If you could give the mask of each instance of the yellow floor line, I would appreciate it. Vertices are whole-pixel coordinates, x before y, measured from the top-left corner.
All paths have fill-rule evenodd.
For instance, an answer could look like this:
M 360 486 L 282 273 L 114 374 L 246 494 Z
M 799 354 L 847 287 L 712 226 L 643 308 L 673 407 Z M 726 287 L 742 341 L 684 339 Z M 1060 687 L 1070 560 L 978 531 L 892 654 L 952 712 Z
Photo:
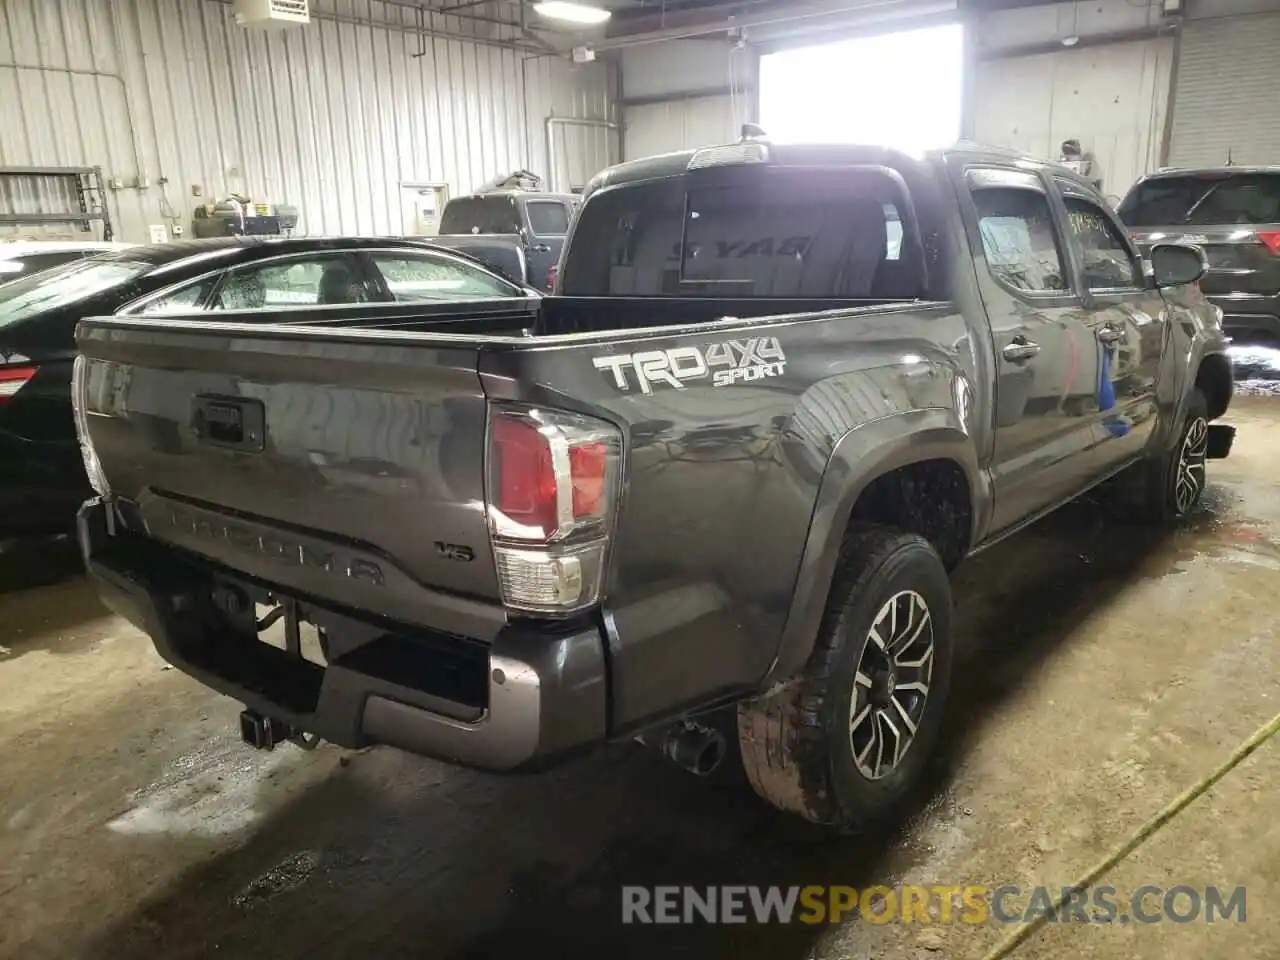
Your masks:
M 1270 738 L 1280 731 L 1280 714 L 1277 714 L 1240 745 L 1213 771 L 1175 798 L 1149 820 L 1123 843 L 1095 865 L 1070 887 L 1063 891 L 1054 903 L 1052 913 L 1039 915 L 1030 923 L 1017 928 L 984 956 L 981 960 L 1004 960 L 1049 921 L 1047 917 L 1058 914 L 1071 893 L 1076 890 L 1085 891 L 1151 837 L 1195 800 L 1213 786 Z

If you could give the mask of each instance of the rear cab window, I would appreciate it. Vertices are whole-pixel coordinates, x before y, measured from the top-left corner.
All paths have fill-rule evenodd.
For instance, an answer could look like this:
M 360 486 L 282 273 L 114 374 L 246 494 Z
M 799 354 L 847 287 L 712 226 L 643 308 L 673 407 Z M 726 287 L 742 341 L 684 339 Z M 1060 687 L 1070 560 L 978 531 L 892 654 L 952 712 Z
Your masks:
M 514 197 L 502 196 L 468 197 L 451 200 L 446 205 L 440 222 L 439 233 L 445 235 L 484 234 L 511 235 L 519 234 L 521 226 L 519 213 Z
M 901 182 L 876 167 L 749 166 L 719 168 L 612 187 L 591 196 L 582 208 L 559 282 L 558 294 L 573 297 L 622 297 L 882 300 L 924 297 L 925 272 L 918 245 L 904 235 L 906 200 Z
M 1198 173 L 1158 176 L 1143 181 L 1133 187 L 1121 203 L 1118 214 L 1127 226 L 1140 228 L 1184 225 L 1259 225 L 1280 223 L 1280 173 L 1212 171 Z

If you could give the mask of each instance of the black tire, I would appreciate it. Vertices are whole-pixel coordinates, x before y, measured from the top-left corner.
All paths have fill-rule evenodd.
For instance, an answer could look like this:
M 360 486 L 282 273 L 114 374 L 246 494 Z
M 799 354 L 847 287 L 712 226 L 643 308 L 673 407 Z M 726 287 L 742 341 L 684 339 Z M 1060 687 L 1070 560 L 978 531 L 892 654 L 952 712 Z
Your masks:
M 895 817 L 924 773 L 938 738 L 950 680 L 952 657 L 950 584 L 941 558 L 928 542 L 916 535 L 881 527 L 864 527 L 851 532 L 845 542 L 813 654 L 803 674 L 774 693 L 738 706 L 738 732 L 744 769 L 755 791 L 775 806 L 818 823 L 862 833 Z M 857 695 L 868 699 L 855 702 L 855 682 L 866 653 L 877 655 L 869 634 L 879 615 L 893 597 L 899 604 L 916 603 L 909 591 L 924 605 L 932 634 L 932 659 L 927 692 L 916 718 L 916 733 L 893 770 L 873 778 L 859 768 L 857 749 L 866 753 L 866 723 L 854 727 L 855 707 L 861 716 L 874 691 L 859 680 Z M 904 697 L 893 694 L 899 705 L 875 709 L 891 715 L 903 729 Z M 869 721 L 880 730 L 883 717 L 873 715 Z M 906 668 L 890 665 L 889 678 Z
M 1208 402 L 1200 388 L 1193 388 L 1183 420 L 1179 427 L 1175 444 L 1163 454 L 1145 465 L 1145 481 L 1138 506 L 1138 517 L 1148 523 L 1169 523 L 1184 519 L 1196 510 L 1205 490 L 1208 440 Z M 1187 484 L 1193 485 L 1189 492 Z

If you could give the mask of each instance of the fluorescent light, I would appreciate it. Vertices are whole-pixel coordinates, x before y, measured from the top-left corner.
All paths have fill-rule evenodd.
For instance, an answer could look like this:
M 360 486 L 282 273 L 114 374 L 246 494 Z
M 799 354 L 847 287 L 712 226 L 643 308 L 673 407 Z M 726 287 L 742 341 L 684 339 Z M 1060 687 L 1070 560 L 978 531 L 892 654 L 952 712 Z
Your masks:
M 21 261 L 5 260 L 7 261 L 0 261 L 0 273 L 18 273 L 22 272 L 24 265 Z
M 533 5 L 533 9 L 539 15 L 550 19 L 579 24 L 596 25 L 603 23 L 610 18 L 611 12 L 607 9 L 561 0 L 546 0 Z

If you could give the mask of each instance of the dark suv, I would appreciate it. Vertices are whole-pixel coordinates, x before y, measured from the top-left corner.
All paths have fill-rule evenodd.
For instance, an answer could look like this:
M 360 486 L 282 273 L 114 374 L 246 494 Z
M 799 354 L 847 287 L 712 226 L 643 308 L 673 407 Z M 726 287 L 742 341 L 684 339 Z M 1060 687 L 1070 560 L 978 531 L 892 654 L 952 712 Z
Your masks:
M 1189 243 L 1203 247 L 1210 267 L 1200 286 L 1210 301 L 1223 311 L 1225 333 L 1237 339 L 1280 340 L 1280 167 L 1229 166 L 1215 169 L 1160 171 L 1138 180 L 1126 195 L 1117 211 L 1145 256 L 1157 241 Z

